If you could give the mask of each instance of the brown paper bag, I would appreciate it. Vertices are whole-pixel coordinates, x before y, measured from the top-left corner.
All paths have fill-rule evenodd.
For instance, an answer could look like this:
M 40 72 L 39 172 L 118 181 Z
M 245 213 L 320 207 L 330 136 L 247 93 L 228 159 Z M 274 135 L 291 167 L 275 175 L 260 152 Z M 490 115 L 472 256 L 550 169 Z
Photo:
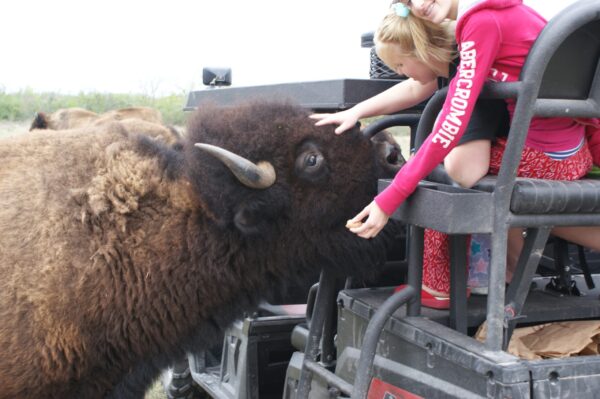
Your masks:
M 571 321 L 550 323 L 528 327 L 519 328 L 515 329 L 507 351 L 512 354 L 526 360 L 533 360 L 547 358 L 559 358 L 580 355 L 595 355 L 599 354 L 600 334 L 600 320 L 586 320 L 584 321 Z M 475 338 L 481 341 L 485 340 L 487 330 L 485 322 L 477 331 Z

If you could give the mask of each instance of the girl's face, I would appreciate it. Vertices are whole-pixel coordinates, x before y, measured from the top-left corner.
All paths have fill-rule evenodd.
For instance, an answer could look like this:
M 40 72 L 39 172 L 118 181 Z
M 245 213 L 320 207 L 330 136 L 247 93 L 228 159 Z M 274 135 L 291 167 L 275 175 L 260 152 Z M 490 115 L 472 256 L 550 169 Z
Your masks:
M 423 84 L 425 84 L 437 79 L 438 75 L 431 67 L 431 66 L 421 61 L 417 57 L 402 55 L 400 52 L 400 48 L 398 51 L 394 51 L 390 56 L 390 64 L 396 73 L 407 76 Z
M 453 4 L 453 0 L 400 0 L 401 3 L 405 4 L 416 17 L 427 20 L 433 23 L 438 24 L 445 20 L 447 18 L 453 19 L 451 13 Z

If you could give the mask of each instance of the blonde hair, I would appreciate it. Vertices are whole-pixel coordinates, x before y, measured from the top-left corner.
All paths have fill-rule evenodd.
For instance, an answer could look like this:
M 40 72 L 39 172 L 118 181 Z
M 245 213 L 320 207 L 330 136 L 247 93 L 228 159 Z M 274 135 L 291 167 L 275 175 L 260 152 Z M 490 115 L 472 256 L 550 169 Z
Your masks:
M 439 63 L 448 64 L 457 56 L 454 47 L 455 39 L 453 25 L 446 23 L 438 25 L 410 14 L 406 17 L 398 16 L 393 10 L 384 17 L 377 30 L 374 39 L 376 47 L 376 52 L 383 62 L 393 69 L 396 69 L 392 64 L 392 56 L 394 49 L 400 48 L 402 56 L 414 57 L 426 64 Z M 439 73 L 434 67 L 431 69 Z

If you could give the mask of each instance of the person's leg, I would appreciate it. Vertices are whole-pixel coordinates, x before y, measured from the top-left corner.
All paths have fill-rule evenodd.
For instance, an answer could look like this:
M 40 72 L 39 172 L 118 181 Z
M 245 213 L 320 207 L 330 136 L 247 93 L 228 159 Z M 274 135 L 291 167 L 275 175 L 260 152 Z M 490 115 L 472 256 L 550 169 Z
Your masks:
M 563 227 L 556 227 L 551 230 L 551 234 L 573 243 L 578 244 L 590 249 L 600 252 L 600 227 L 596 226 L 589 226 Z M 510 283 L 516 269 L 518 258 L 523 247 L 524 241 L 522 228 L 513 228 L 509 230 L 508 245 L 506 282 Z
M 448 297 L 450 290 L 449 246 L 449 242 L 448 235 L 431 229 L 425 229 L 424 234 L 423 280 L 422 281 L 422 288 L 428 293 L 437 297 Z
M 493 141 L 508 134 L 509 128 L 509 117 L 505 102 L 501 100 L 487 100 L 479 99 L 476 104 L 466 129 L 457 146 L 444 158 L 444 166 L 448 174 L 456 183 L 465 188 L 470 188 L 489 172 L 490 161 L 490 154 Z
M 466 188 L 470 188 L 489 172 L 491 140 L 487 139 L 479 139 L 462 144 L 457 146 L 448 154 L 444 160 L 444 166 L 446 171 L 451 178 L 462 187 Z
M 591 156 L 586 143 L 580 150 L 569 158 L 564 160 L 553 160 L 540 151 L 525 146 L 517 174 L 517 176 L 553 180 L 575 180 L 584 176 L 591 167 Z M 556 227 L 552 229 L 551 234 L 595 250 L 600 251 L 600 226 L 588 227 L 579 226 L 575 227 Z M 516 268 L 518 258 L 523 246 L 522 228 L 509 229 L 506 282 L 510 282 Z M 490 173 L 497 174 L 499 169 L 505 145 L 505 140 L 500 140 L 492 148 L 490 164 Z
M 489 166 L 491 140 L 476 140 L 459 145 L 453 149 L 443 162 L 449 176 L 457 183 L 466 188 L 470 188 L 480 179 L 487 174 Z M 449 250 L 449 241 L 447 235 L 430 229 L 425 230 L 423 269 L 423 289 L 434 296 L 441 297 L 447 297 L 450 291 Z
M 486 175 L 489 165 L 491 141 L 486 139 L 470 141 L 454 148 L 444 160 L 445 169 L 451 178 L 457 183 L 466 188 L 472 187 L 480 179 Z M 426 229 L 424 235 L 423 283 L 423 290 L 437 297 L 448 297 L 450 289 L 449 252 L 449 241 L 447 235 L 430 229 Z
M 524 245 L 523 228 L 509 228 L 508 241 L 507 266 L 506 271 L 506 283 L 510 283 L 516 270 L 517 262 Z
M 444 166 L 449 176 L 457 183 L 465 188 L 470 188 L 487 173 L 489 165 L 491 141 L 486 139 L 472 141 L 459 145 L 452 150 L 444 160 Z M 423 278 L 423 289 L 433 295 L 438 296 L 448 296 L 450 288 L 449 253 L 449 240 L 446 234 L 427 229 L 425 233 L 425 244 Z
M 569 241 L 600 252 L 600 226 L 585 226 L 569 227 L 561 226 L 559 227 L 554 227 L 551 232 L 554 235 Z
M 480 179 L 487 174 L 489 166 L 491 143 L 498 137 L 506 135 L 509 127 L 508 122 L 509 118 L 504 100 L 478 100 L 474 109 L 466 130 L 456 147 L 445 157 L 444 166 L 449 176 L 458 184 L 466 188 L 470 188 Z M 447 235 L 426 228 L 425 233 L 423 271 L 423 290 L 433 295 L 440 297 L 448 296 L 450 289 L 449 254 L 449 241 Z

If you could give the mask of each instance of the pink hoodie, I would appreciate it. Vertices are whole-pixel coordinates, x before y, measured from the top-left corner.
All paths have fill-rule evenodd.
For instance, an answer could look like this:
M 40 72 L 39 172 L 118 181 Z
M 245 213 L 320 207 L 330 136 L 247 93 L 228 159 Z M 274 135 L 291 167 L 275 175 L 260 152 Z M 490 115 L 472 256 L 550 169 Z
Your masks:
M 469 122 L 475 103 L 486 80 L 501 81 L 517 81 L 527 55 L 533 43 L 547 22 L 532 9 L 522 4 L 522 0 L 483 0 L 476 3 L 457 19 L 456 36 L 460 54 L 460 62 L 456 75 L 449 84 L 448 94 L 442 109 L 438 116 L 432 132 L 414 157 L 407 162 L 395 177 L 391 185 L 376 197 L 375 201 L 386 214 L 391 215 L 397 208 L 415 189 L 419 181 L 426 177 L 445 157 L 458 142 Z M 584 132 L 582 126 L 567 118 L 535 118 L 531 124 L 526 142 L 527 146 L 544 151 L 558 151 L 576 148 L 583 138 Z M 515 100 L 507 100 L 509 114 L 513 115 Z

